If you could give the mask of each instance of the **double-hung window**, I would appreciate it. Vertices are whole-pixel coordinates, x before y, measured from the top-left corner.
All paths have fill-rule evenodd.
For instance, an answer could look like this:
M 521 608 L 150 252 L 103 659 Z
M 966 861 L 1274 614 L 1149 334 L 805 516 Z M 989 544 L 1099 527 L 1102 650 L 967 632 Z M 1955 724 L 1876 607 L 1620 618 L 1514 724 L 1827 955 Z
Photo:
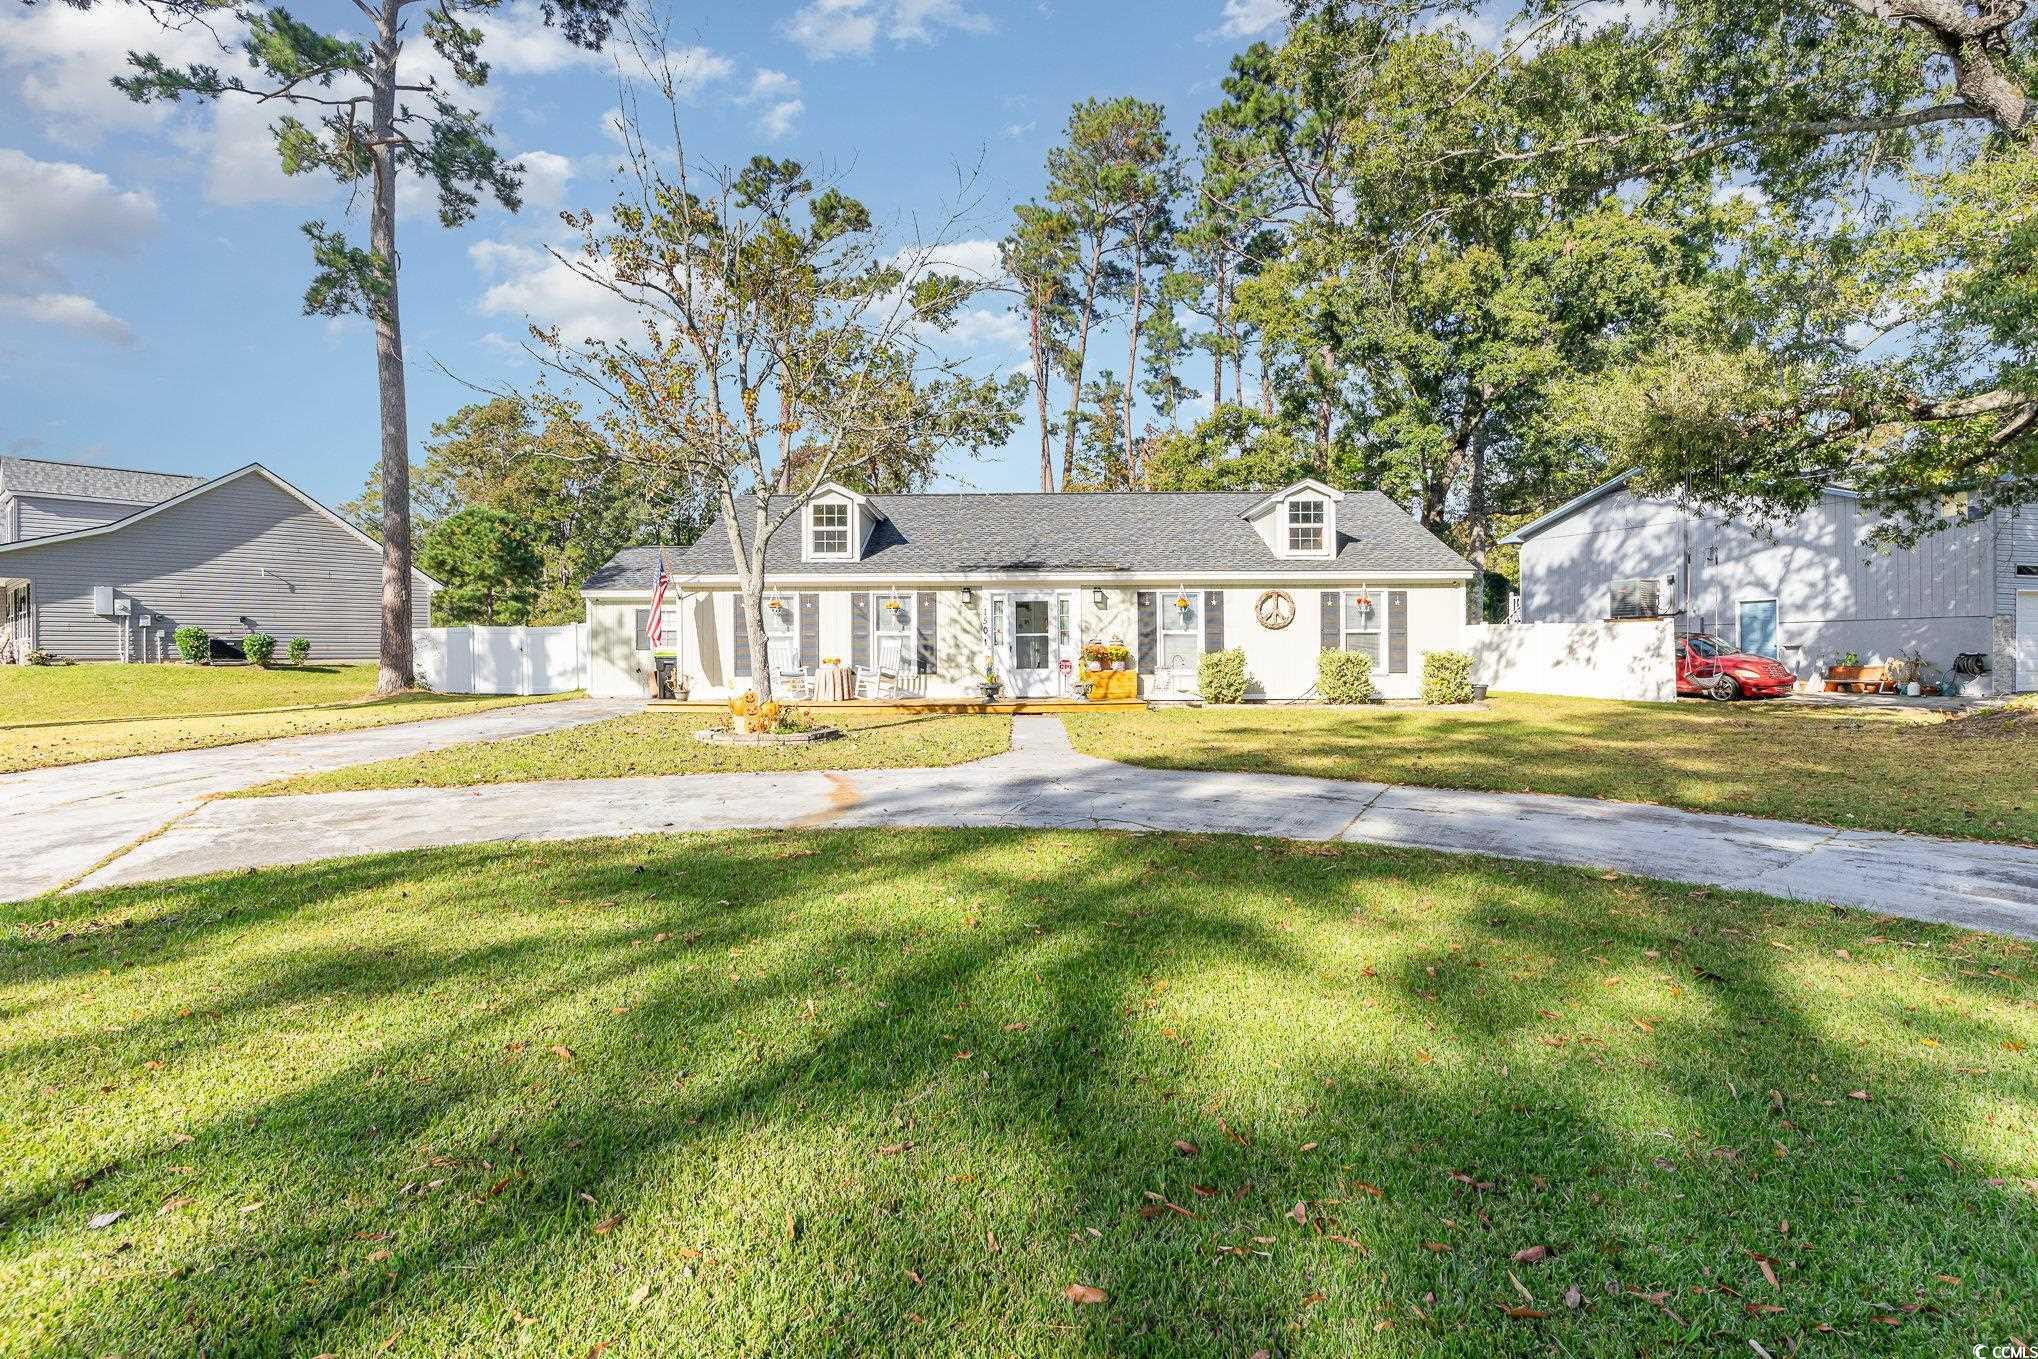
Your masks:
M 1160 639 L 1159 668 L 1163 674 L 1182 679 L 1183 683 L 1193 686 L 1200 654 L 1203 602 L 1200 591 L 1162 591 L 1159 600 Z
M 873 596 L 873 611 L 877 641 L 877 661 L 879 668 L 897 673 L 905 669 L 905 659 L 913 655 L 914 616 L 915 596 L 906 592 L 883 592 Z
M 1341 644 L 1343 650 L 1366 652 L 1377 664 L 1382 656 L 1381 635 L 1384 614 L 1384 596 L 1368 589 L 1341 592 Z
M 850 505 L 841 501 L 821 501 L 811 505 L 811 555 L 818 557 L 846 557 L 850 550 Z
M 1286 526 L 1288 550 L 1295 553 L 1312 553 L 1324 551 L 1325 546 L 1326 516 L 1325 502 L 1319 499 L 1293 499 L 1286 503 Z

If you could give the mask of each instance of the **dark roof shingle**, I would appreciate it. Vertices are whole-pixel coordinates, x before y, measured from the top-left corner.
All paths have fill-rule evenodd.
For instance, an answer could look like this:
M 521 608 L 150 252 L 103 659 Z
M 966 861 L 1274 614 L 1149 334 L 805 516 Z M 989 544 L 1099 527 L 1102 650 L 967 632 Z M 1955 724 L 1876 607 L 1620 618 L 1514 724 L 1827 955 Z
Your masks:
M 1351 491 L 1337 507 L 1339 550 L 1331 559 L 1276 558 L 1243 513 L 1268 498 L 1260 492 L 982 493 L 872 496 L 884 516 L 861 560 L 803 563 L 796 522 L 775 533 L 767 550 L 767 574 L 850 575 L 973 572 L 1087 571 L 1185 574 L 1266 570 L 1297 575 L 1449 571 L 1470 573 L 1470 564 L 1378 491 Z M 690 547 L 662 549 L 675 580 L 734 573 L 726 531 L 718 518 Z M 654 582 L 658 548 L 642 547 L 623 550 L 587 581 L 588 590 L 649 590 Z
M 209 480 L 205 477 L 141 471 L 14 457 L 0 457 L 0 493 L 42 494 L 146 505 L 158 504 Z

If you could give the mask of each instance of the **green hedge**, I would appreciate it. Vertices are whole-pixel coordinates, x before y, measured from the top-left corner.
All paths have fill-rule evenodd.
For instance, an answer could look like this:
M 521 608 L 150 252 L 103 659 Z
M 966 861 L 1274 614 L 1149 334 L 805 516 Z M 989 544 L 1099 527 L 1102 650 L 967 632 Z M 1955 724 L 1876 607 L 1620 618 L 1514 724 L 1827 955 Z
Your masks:
M 1465 653 L 1453 651 L 1432 651 L 1425 654 L 1421 695 L 1425 704 L 1437 705 L 1469 703 L 1472 699 L 1471 658 Z
M 1371 679 L 1372 658 L 1365 653 L 1339 650 L 1325 650 L 1319 653 L 1317 689 L 1323 702 L 1334 704 L 1357 704 L 1370 702 L 1377 696 Z
M 1246 668 L 1245 654 L 1241 648 L 1205 653 L 1200 657 L 1198 668 L 1198 692 L 1207 703 L 1236 704 L 1244 700 L 1250 681 Z
M 276 647 L 276 640 L 272 635 L 258 631 L 245 635 L 242 642 L 243 654 L 248 661 L 257 665 L 266 667 L 273 657 Z
M 174 636 L 175 643 L 180 654 L 187 663 L 198 664 L 208 659 L 210 651 L 210 636 L 205 629 L 187 625 L 176 629 Z
M 310 656 L 311 646 L 309 639 L 301 637 L 295 637 L 288 644 L 287 654 L 289 663 L 295 666 L 302 666 Z

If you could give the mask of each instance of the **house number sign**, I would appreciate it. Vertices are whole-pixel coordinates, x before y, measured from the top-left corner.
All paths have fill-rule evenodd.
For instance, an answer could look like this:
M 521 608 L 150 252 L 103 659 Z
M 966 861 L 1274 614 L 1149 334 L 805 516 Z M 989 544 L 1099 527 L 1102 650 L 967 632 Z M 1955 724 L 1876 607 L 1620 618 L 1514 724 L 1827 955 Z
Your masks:
M 1281 590 L 1267 590 L 1258 597 L 1255 604 L 1255 614 L 1259 623 L 1268 630 L 1283 630 L 1293 622 L 1296 612 L 1294 600 L 1288 592 Z

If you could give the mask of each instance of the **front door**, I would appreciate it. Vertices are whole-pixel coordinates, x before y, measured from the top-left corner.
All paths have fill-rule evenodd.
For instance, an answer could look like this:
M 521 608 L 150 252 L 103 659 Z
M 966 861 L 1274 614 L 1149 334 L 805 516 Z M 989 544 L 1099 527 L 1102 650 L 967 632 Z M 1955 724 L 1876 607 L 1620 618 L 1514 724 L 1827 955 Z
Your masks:
M 1050 697 L 1056 693 L 1058 679 L 1054 639 L 1054 595 L 1046 592 L 1034 593 L 1014 593 L 1009 600 L 1008 679 L 1014 698 Z
M 1775 600 L 1742 601 L 1739 611 L 1739 647 L 1742 652 L 1775 659 L 1777 655 L 1776 635 L 1777 625 L 1777 604 Z

